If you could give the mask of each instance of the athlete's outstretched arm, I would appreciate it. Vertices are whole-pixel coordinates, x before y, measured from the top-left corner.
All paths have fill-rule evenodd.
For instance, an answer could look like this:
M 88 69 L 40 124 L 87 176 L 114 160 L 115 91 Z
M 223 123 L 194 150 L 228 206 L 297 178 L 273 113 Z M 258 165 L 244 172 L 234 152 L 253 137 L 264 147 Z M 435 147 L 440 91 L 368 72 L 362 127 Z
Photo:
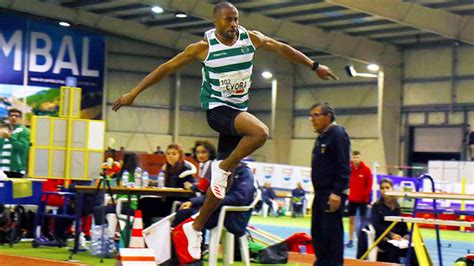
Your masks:
M 300 64 L 313 68 L 314 61 L 312 60 L 302 53 L 294 48 L 288 45 L 273 39 L 257 31 L 249 31 L 250 37 L 254 45 L 258 48 L 262 48 L 266 50 L 274 52 L 286 58 L 291 62 Z M 327 80 L 331 78 L 335 80 L 339 79 L 331 72 L 331 71 L 328 67 L 323 65 L 319 65 L 314 71 L 315 71 L 318 77 L 322 79 Z
M 208 45 L 206 41 L 201 41 L 189 45 L 180 53 L 171 59 L 164 63 L 159 66 L 144 78 L 140 83 L 127 93 L 119 97 L 113 104 L 112 110 L 116 111 L 123 106 L 131 105 L 137 96 L 144 90 L 160 81 L 168 75 L 174 72 L 193 60 L 194 59 L 200 59 L 204 58 L 206 53 L 207 53 Z

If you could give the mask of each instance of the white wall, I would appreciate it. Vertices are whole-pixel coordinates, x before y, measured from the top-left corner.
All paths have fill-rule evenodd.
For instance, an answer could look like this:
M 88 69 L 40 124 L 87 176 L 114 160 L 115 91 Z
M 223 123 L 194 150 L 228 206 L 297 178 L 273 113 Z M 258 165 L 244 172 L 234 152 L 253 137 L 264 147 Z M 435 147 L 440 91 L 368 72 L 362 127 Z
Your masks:
M 408 135 L 405 127 L 420 125 L 455 125 L 460 126 L 464 123 L 469 123 L 472 125 L 474 120 L 472 108 L 474 101 L 474 47 L 465 45 L 457 47 L 457 58 L 454 68 L 454 75 L 456 80 L 454 84 L 454 90 L 452 91 L 451 77 L 453 69 L 453 47 L 448 47 L 406 50 L 403 52 L 404 70 L 404 75 L 405 81 L 403 91 L 403 107 L 408 108 L 415 106 L 428 106 L 435 107 L 435 105 L 443 106 L 447 107 L 451 104 L 457 104 L 470 105 L 470 111 L 467 106 L 463 109 L 457 109 L 451 112 L 445 108 L 437 110 L 432 108 L 428 111 L 413 112 L 405 113 L 401 127 L 402 131 L 401 133 L 402 137 Z M 406 162 L 406 159 L 402 151 L 402 162 Z M 402 148 L 406 150 L 405 143 L 401 143 Z M 452 99 L 453 92 L 456 96 Z
M 315 102 L 331 102 L 336 109 L 337 114 L 338 109 L 355 108 L 377 107 L 377 88 L 375 79 L 359 78 L 349 78 L 345 72 L 344 67 L 350 64 L 354 65 L 359 71 L 366 71 L 365 65 L 345 59 L 339 58 L 324 58 L 317 61 L 330 67 L 335 73 L 339 77 L 339 81 L 324 81 L 317 78 L 308 68 L 301 66 L 296 66 L 295 85 L 295 100 L 294 105 L 296 110 L 308 110 Z M 384 161 L 383 145 L 379 139 L 377 125 L 377 114 L 351 114 L 337 115 L 336 122 L 346 128 L 351 140 L 351 146 L 352 150 L 360 150 L 366 163 L 372 164 L 375 160 L 379 162 Z M 293 138 L 291 149 L 290 164 L 305 166 L 309 166 L 311 162 L 311 152 L 317 135 L 313 131 L 312 126 L 306 115 L 294 117 L 293 130 Z
M 141 81 L 148 73 L 174 55 L 175 51 L 157 46 L 115 36 L 110 36 L 108 40 L 108 46 L 106 96 L 107 139 L 112 137 L 116 139 L 116 149 L 123 145 L 126 150 L 136 151 L 151 152 L 158 146 L 165 147 L 172 142 L 172 137 L 174 122 L 174 114 L 175 76 L 170 76 L 143 92 L 134 102 L 134 106 L 122 108 L 119 112 L 112 112 L 111 105 L 119 96 L 128 91 Z M 199 98 L 201 80 L 200 75 L 200 64 L 196 62 L 180 70 L 181 80 L 180 103 L 181 107 L 179 123 L 180 135 L 179 141 L 188 151 L 194 144 L 195 140 L 204 138 L 216 142 L 216 135 L 207 125 L 204 110 L 200 109 Z
M 112 36 L 108 42 L 108 67 L 106 91 L 106 101 L 107 137 L 115 137 L 117 147 L 124 146 L 128 150 L 152 152 L 157 145 L 165 147 L 172 141 L 174 109 L 174 97 L 175 77 L 171 76 L 144 92 L 136 101 L 137 107 L 127 107 L 117 113 L 111 112 L 110 103 L 137 84 L 146 74 L 175 54 L 173 50 L 123 38 Z M 365 160 L 370 164 L 375 161 L 383 163 L 384 157 L 383 145 L 379 139 L 376 113 L 358 112 L 357 110 L 377 107 L 377 87 L 374 80 L 363 78 L 348 78 L 344 70 L 345 65 L 352 64 L 361 71 L 366 71 L 364 64 L 337 57 L 317 59 L 323 64 L 329 65 L 339 77 L 340 81 L 321 81 L 306 67 L 296 65 L 294 71 L 293 110 L 305 112 L 315 102 L 330 101 L 337 109 L 354 110 L 354 114 L 348 113 L 337 115 L 337 122 L 346 128 L 351 138 L 352 149 L 360 150 Z M 402 103 L 404 107 L 423 106 L 439 104 L 449 104 L 451 100 L 451 81 L 447 79 L 451 74 L 452 49 L 449 47 L 439 48 L 403 50 L 404 81 Z M 217 134 L 207 124 L 205 112 L 199 105 L 200 82 L 200 63 L 195 62 L 181 71 L 180 113 L 179 126 L 179 142 L 189 150 L 197 139 L 208 139 L 217 145 Z M 310 165 L 310 155 L 316 136 L 306 115 L 293 115 L 292 132 L 293 139 L 288 150 L 290 164 L 306 166 Z M 459 125 L 466 122 L 474 126 L 474 111 L 459 110 L 448 113 L 434 110 L 429 112 L 415 112 L 405 113 L 401 121 L 392 121 L 400 125 L 402 138 L 405 134 L 406 125 L 428 124 L 437 125 L 446 123 Z M 458 48 L 457 76 L 463 76 L 462 80 L 456 82 L 456 103 L 474 104 L 474 48 L 462 46 Z M 271 128 L 271 84 L 260 77 L 260 72 L 264 69 L 255 69 L 249 105 L 249 112 L 253 113 Z M 275 149 L 272 139 L 265 146 L 255 152 L 254 157 L 262 161 L 271 162 L 275 160 Z M 277 60 L 267 66 L 271 71 Z M 400 145 L 403 155 L 404 142 Z

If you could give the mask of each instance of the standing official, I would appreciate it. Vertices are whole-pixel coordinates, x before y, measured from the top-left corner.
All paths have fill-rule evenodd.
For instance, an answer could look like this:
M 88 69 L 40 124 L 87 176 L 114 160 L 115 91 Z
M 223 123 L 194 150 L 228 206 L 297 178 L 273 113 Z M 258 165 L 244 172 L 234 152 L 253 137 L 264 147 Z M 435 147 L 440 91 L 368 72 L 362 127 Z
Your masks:
M 343 265 L 344 244 L 343 225 L 342 220 L 343 218 L 344 202 L 347 196 L 350 172 L 350 141 L 348 135 L 343 127 L 335 124 L 335 111 L 329 102 L 314 104 L 310 110 L 310 117 L 314 130 L 319 134 L 314 147 L 312 155 L 312 178 L 315 194 L 312 210 L 312 222 L 311 233 L 317 260 L 314 265 L 321 266 L 332 266 Z

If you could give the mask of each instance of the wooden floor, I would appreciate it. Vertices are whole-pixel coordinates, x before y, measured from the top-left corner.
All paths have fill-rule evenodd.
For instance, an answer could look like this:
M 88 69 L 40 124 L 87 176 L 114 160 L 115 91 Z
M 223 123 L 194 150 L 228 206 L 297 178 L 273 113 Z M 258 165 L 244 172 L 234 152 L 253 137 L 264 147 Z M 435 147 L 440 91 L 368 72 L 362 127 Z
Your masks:
M 85 266 L 85 264 L 76 263 L 68 262 L 57 261 L 45 259 L 35 258 L 22 256 L 3 254 L 5 253 L 0 253 L 0 266 L 36 266 L 40 265 L 45 266 Z

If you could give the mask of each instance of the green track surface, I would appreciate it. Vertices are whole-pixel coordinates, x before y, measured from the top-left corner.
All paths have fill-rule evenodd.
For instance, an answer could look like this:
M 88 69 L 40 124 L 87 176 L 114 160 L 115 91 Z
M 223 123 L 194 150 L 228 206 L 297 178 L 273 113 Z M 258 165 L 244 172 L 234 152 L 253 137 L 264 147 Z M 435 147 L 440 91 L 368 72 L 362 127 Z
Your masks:
M 272 217 L 264 218 L 260 216 L 251 216 L 250 224 L 260 227 L 259 225 L 265 226 L 266 225 L 278 226 L 289 227 L 294 227 L 305 228 L 309 229 L 311 225 L 311 218 L 308 216 L 304 218 L 300 218 L 282 217 L 276 218 Z M 440 235 L 441 239 L 450 241 L 473 242 L 474 240 L 474 233 L 469 233 L 457 231 L 445 230 L 440 230 Z M 424 239 L 436 239 L 436 234 L 434 229 L 427 229 L 421 228 L 421 232 Z M 346 231 L 348 227 L 348 218 L 344 218 L 344 227 Z
M 67 261 L 70 255 L 69 248 L 48 247 L 44 247 L 32 248 L 31 242 L 23 242 L 15 244 L 12 249 L 8 245 L 0 246 L 0 253 L 41 258 L 62 261 Z M 80 252 L 72 257 L 74 261 L 90 265 L 96 265 L 113 266 L 116 262 L 115 258 L 111 259 L 104 259 L 104 263 L 100 264 L 100 258 L 96 256 L 92 256 L 89 252 Z
M 40 258 L 48 259 L 52 260 L 65 261 L 69 258 L 69 253 L 68 248 L 47 247 L 33 248 L 32 247 L 30 242 L 24 242 L 15 244 L 13 248 L 9 248 L 8 245 L 0 246 L 0 253 L 23 256 L 35 257 Z M 116 259 L 104 259 L 104 263 L 100 263 L 100 257 L 90 255 L 88 252 L 81 252 L 73 257 L 73 261 L 89 265 L 116 266 Z M 283 264 L 285 265 L 294 266 L 303 265 L 298 263 L 294 263 L 290 264 Z M 232 265 L 245 265 L 245 263 L 237 262 Z M 263 265 L 261 264 L 251 263 L 254 265 Z M 276 265 L 281 265 L 279 264 L 273 264 Z
M 33 248 L 29 242 L 16 243 L 12 249 L 7 245 L 0 246 L 0 253 L 24 256 L 43 258 L 61 261 L 66 261 L 69 257 L 69 252 L 68 248 L 45 247 Z M 296 219 L 288 217 L 273 218 L 273 217 L 264 218 L 259 216 L 253 216 L 250 223 L 259 227 L 262 228 L 266 225 L 280 226 L 287 227 L 307 228 L 309 229 L 311 221 L 309 217 Z M 90 265 L 98 265 L 111 266 L 116 264 L 115 259 L 105 259 L 103 264 L 100 263 L 100 258 L 89 254 L 88 252 L 81 252 L 74 256 L 74 260 Z M 441 238 L 444 240 L 470 242 L 472 242 L 474 238 L 474 234 L 470 233 L 465 233 L 457 231 L 441 231 Z M 422 234 L 425 239 L 435 239 L 435 231 L 430 229 L 422 229 Z M 347 219 L 344 219 L 345 227 L 347 229 Z M 236 263 L 233 265 L 245 265 L 242 263 Z M 302 264 L 285 264 L 294 266 Z M 251 264 L 254 265 L 262 265 L 260 264 Z

